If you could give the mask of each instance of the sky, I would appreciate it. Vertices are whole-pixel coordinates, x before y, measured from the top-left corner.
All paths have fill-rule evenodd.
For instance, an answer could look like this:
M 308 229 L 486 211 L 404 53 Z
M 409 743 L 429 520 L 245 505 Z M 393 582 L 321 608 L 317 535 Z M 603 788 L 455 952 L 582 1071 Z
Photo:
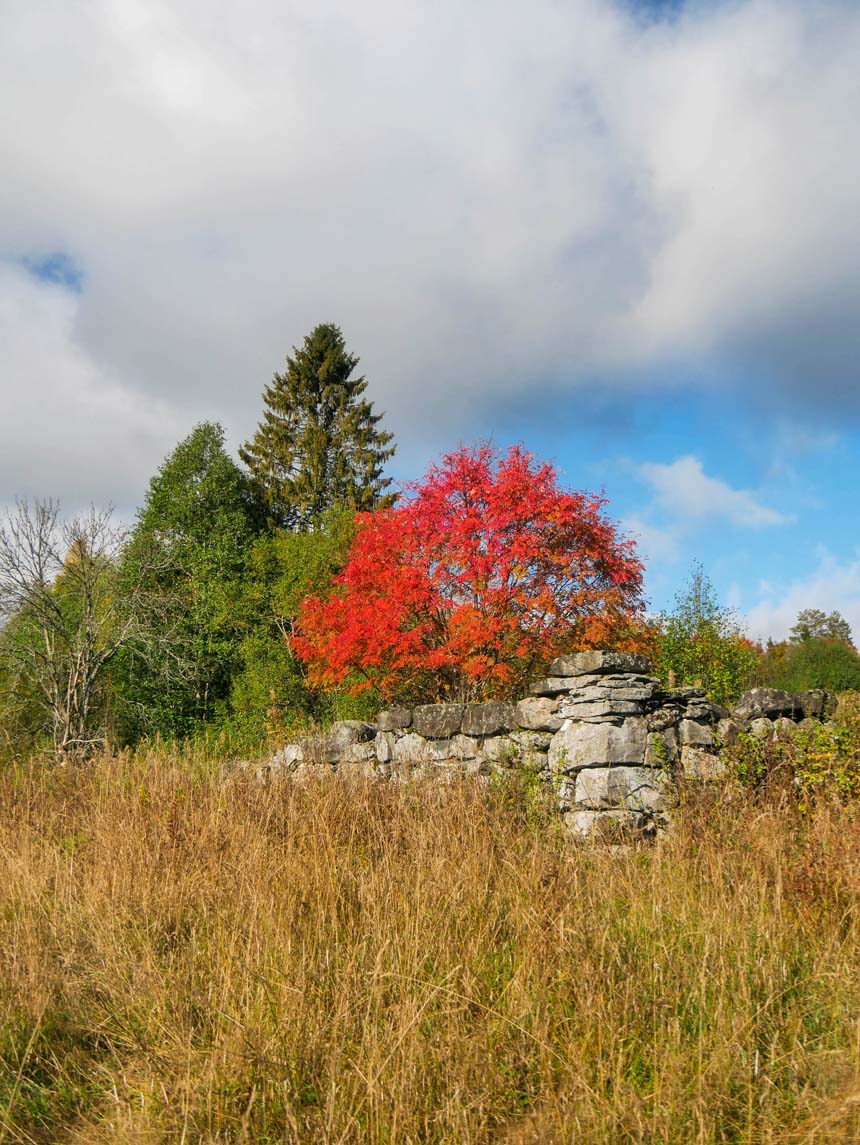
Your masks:
M 0 0 L 0 163 L 0 506 L 22 497 L 58 497 L 69 513 L 94 501 L 130 520 L 162 458 L 200 421 L 221 421 L 233 449 L 254 432 L 265 384 L 316 323 L 337 322 L 368 381 L 368 395 L 397 439 L 394 479 L 411 480 L 461 442 L 520 443 L 557 465 L 563 485 L 606 492 L 609 513 L 639 542 L 652 610 L 670 607 L 696 560 L 756 638 L 784 636 L 802 607 L 842 611 L 860 641 L 860 211 L 860 1 L 846 0 L 362 0 Z

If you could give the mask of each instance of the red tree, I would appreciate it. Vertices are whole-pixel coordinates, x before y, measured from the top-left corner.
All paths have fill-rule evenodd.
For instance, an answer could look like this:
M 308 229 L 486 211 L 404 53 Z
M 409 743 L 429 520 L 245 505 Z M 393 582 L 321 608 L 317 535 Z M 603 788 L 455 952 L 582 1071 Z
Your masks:
M 327 596 L 305 600 L 293 648 L 308 663 L 311 683 L 324 686 L 377 687 L 384 697 L 467 697 L 509 693 L 551 657 L 574 648 L 634 646 L 641 612 L 642 567 L 631 541 L 621 538 L 603 512 L 605 497 L 559 489 L 555 469 L 515 446 L 503 455 L 484 444 L 451 453 L 420 482 L 411 484 L 395 508 L 359 515 L 357 533 L 348 562 Z

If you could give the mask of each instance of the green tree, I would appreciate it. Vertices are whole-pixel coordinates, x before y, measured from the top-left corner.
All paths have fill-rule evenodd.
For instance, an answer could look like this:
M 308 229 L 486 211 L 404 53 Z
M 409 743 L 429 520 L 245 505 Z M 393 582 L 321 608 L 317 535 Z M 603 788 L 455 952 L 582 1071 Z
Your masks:
M 391 503 L 392 497 L 384 492 L 391 480 L 383 477 L 384 465 L 393 454 L 392 435 L 377 428 L 382 415 L 374 414 L 372 403 L 362 397 L 368 382 L 354 373 L 359 359 L 347 351 L 340 329 L 334 324 L 319 324 L 287 360 L 285 373 L 274 375 L 273 382 L 264 390 L 264 415 L 254 437 L 239 450 L 274 524 L 293 530 L 307 529 L 332 505 L 346 505 L 359 509 L 371 509 Z
M 6 748 L 14 753 L 13 735 L 24 748 L 49 745 L 59 758 L 84 755 L 105 742 L 106 680 L 109 666 L 139 631 L 141 599 L 135 587 L 122 594 L 117 588 L 117 560 L 124 534 L 111 524 L 110 511 L 93 510 L 70 521 L 61 521 L 56 502 L 39 500 L 32 505 L 22 502 L 0 522 L 0 710 L 7 739 Z
M 799 641 L 785 641 L 769 645 L 762 660 L 760 675 L 767 685 L 795 692 L 811 689 L 823 689 L 836 693 L 849 690 L 860 690 L 860 657 L 852 645 L 844 640 L 815 636 L 810 636 Z
M 147 622 L 138 639 L 126 649 L 117 666 L 116 687 L 124 709 L 121 738 L 132 739 L 145 731 L 177 736 L 187 734 L 226 709 L 234 675 L 241 663 L 239 648 L 244 635 L 236 609 L 251 546 L 264 527 L 264 514 L 247 477 L 225 451 L 223 430 L 219 424 L 203 423 L 178 445 L 152 480 L 122 560 L 122 584 L 145 598 Z
M 240 611 L 245 634 L 240 651 L 243 667 L 234 680 L 231 696 L 231 706 L 236 729 L 245 738 L 282 738 L 306 721 L 325 722 L 331 715 L 339 718 L 368 714 L 368 701 L 359 704 L 352 698 L 342 694 L 320 695 L 308 687 L 304 665 L 294 657 L 291 646 L 294 624 L 303 600 L 310 595 L 326 591 L 347 559 L 355 530 L 353 511 L 335 507 L 322 516 L 311 531 L 301 533 L 282 531 L 259 537 L 251 551 L 244 580 Z
M 712 584 L 700 565 L 695 564 L 685 589 L 676 596 L 674 610 L 659 617 L 658 662 L 661 674 L 666 681 L 672 678 L 680 685 L 703 687 L 714 701 L 725 704 L 733 702 L 751 683 L 758 656 L 757 648 L 745 635 L 732 610 L 720 605 Z
M 804 609 L 798 615 L 797 620 L 790 632 L 789 639 L 796 644 L 815 639 L 840 641 L 852 647 L 852 634 L 850 626 L 837 610 L 828 615 L 817 609 Z

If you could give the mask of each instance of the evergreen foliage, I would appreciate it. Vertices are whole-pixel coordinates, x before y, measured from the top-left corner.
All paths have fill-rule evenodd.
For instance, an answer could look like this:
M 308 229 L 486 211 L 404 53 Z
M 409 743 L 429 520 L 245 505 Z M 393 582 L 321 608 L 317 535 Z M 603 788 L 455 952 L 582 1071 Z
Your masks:
M 392 435 L 377 428 L 382 416 L 374 413 L 372 403 L 361 396 L 368 386 L 364 377 L 353 375 L 359 359 L 347 351 L 340 328 L 331 323 L 317 326 L 287 360 L 285 373 L 274 375 L 273 382 L 264 390 L 264 416 L 252 440 L 238 451 L 262 497 L 274 524 L 293 530 L 307 529 L 332 505 L 347 505 L 362 511 L 390 505 L 394 498 L 384 492 L 391 480 L 383 477 L 384 464 L 393 454 Z

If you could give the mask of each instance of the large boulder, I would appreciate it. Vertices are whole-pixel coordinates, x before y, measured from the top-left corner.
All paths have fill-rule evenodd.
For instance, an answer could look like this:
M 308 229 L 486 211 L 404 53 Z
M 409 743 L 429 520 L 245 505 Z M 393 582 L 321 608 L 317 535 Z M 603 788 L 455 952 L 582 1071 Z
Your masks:
M 809 690 L 798 693 L 795 697 L 802 711 L 804 717 L 822 720 L 827 718 L 835 713 L 837 702 L 836 696 L 823 690 Z
M 609 723 L 579 723 L 569 722 L 555 734 L 550 746 L 549 760 L 552 770 L 560 774 L 569 774 L 583 768 L 602 767 L 612 764 L 640 765 L 644 764 L 647 742 L 647 732 L 644 719 L 633 717 L 627 719 L 620 725 Z
M 757 688 L 744 693 L 740 698 L 733 712 L 734 718 L 746 722 L 758 719 L 774 719 L 784 717 L 799 719 L 805 714 L 797 697 L 783 690 L 768 688 Z

